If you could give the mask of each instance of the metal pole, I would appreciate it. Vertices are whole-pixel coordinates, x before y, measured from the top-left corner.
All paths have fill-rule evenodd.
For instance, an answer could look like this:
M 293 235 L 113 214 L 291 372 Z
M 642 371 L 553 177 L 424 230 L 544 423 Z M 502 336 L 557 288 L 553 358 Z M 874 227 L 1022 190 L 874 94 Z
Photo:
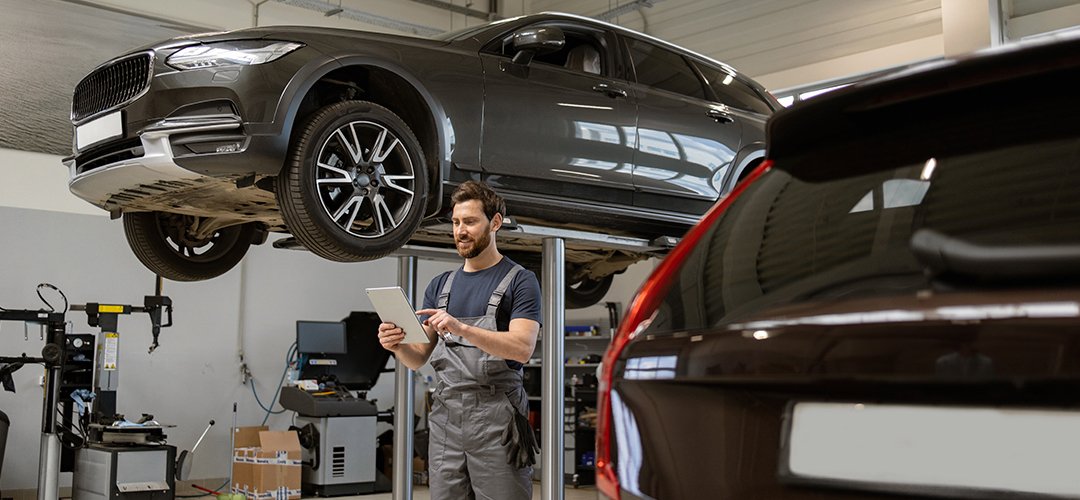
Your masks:
M 564 301 L 565 273 L 564 265 L 565 241 L 560 237 L 543 238 L 542 247 L 543 254 L 542 267 L 543 340 L 542 375 L 543 379 L 542 394 L 541 493 L 542 500 L 562 500 L 564 495 L 563 487 L 564 465 L 564 370 L 565 305 Z
M 412 500 L 412 468 L 414 396 L 413 371 L 400 362 L 396 362 L 395 377 L 395 391 L 393 481 L 392 492 L 394 500 Z M 399 260 L 398 282 L 415 309 L 416 303 L 416 278 L 417 258 L 413 256 L 401 256 Z
M 59 437 L 54 433 L 42 433 L 40 446 L 39 470 L 37 500 L 57 500 L 59 489 L 60 457 L 61 451 Z
M 50 364 L 46 371 L 46 393 L 43 404 L 42 427 L 39 455 L 39 470 L 37 500 L 57 500 L 59 496 L 59 478 L 61 458 L 61 447 L 59 438 L 56 432 L 56 419 L 62 370 L 62 359 Z M 45 326 L 48 330 L 47 342 L 59 346 L 65 345 L 65 324 L 62 317 L 58 320 L 50 320 Z

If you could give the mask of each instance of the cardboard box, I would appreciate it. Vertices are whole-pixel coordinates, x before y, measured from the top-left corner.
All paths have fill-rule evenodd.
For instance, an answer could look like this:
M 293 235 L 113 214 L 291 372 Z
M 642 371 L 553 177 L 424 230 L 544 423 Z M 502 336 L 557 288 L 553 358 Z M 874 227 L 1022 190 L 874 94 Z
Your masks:
M 233 460 L 233 481 L 231 492 L 243 494 L 250 500 L 296 500 L 300 499 L 301 479 L 301 449 L 296 431 L 271 431 L 266 426 L 244 427 L 235 429 Z

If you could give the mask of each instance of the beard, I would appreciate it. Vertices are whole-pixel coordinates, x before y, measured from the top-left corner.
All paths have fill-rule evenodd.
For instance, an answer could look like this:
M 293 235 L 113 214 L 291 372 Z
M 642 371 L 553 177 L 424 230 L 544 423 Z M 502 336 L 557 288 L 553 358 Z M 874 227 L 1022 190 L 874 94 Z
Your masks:
M 460 256 L 466 259 L 471 259 L 477 257 L 489 246 L 491 241 L 490 230 L 485 230 L 478 239 L 472 239 L 464 240 L 455 238 L 456 248 Z M 471 246 L 461 245 L 464 243 L 468 244 L 471 241 Z M 491 228 L 489 223 L 488 229 Z

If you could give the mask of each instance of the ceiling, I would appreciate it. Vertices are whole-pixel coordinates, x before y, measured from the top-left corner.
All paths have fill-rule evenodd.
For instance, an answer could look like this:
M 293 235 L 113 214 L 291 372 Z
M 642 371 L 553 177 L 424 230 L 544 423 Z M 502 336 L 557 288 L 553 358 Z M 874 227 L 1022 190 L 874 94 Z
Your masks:
M 611 22 L 655 36 L 725 62 L 755 78 L 800 67 L 941 35 L 941 0 L 652 0 L 652 6 L 613 18 Z M 533 11 L 559 11 L 595 16 L 630 2 L 610 0 L 532 0 Z
M 957 26 L 957 22 L 943 23 L 943 2 L 948 2 L 950 19 L 960 19 L 960 23 L 992 23 L 996 17 L 1003 21 L 1006 40 L 1020 40 L 1047 33 L 1074 30 L 1080 23 L 1080 0 L 531 0 L 527 8 L 532 12 L 559 11 L 605 18 L 604 13 L 619 10 L 621 14 L 608 20 L 616 24 L 652 35 L 728 63 L 774 90 L 822 85 L 858 75 L 941 57 L 945 52 L 943 26 Z M 950 40 L 969 37 L 970 33 L 951 33 Z M 512 5 L 523 0 L 503 0 Z M 994 7 L 1000 7 L 1000 14 L 993 14 Z

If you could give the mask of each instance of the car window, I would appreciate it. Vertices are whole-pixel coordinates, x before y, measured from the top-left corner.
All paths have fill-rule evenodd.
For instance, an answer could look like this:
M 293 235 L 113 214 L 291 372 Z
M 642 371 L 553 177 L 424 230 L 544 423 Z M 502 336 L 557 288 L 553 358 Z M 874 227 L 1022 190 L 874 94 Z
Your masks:
M 697 64 L 717 98 L 722 103 L 732 107 L 763 114 L 771 114 L 772 110 L 768 103 L 750 86 L 736 78 L 734 74 L 703 64 Z
M 627 40 L 638 82 L 651 87 L 668 91 L 695 98 L 705 99 L 705 92 L 701 80 L 681 55 L 656 45 L 632 38 Z
M 1080 198 L 1080 139 L 1068 139 L 944 158 L 894 169 L 813 182 L 796 179 L 777 165 L 748 188 L 704 235 L 679 273 L 647 333 L 660 334 L 729 325 L 766 308 L 841 298 L 864 298 L 913 293 L 930 287 L 926 262 L 921 262 L 912 236 L 924 228 L 993 253 L 1023 255 L 1024 248 L 1041 249 L 1080 245 Z M 969 277 L 966 281 L 948 281 L 950 289 L 969 290 L 981 281 Z
M 603 34 L 595 30 L 573 25 L 545 23 L 537 26 L 557 26 L 563 31 L 565 38 L 565 43 L 562 49 L 551 53 L 535 55 L 531 63 L 558 66 L 576 72 L 597 75 L 606 75 L 609 64 Z M 486 52 L 498 54 L 507 57 L 513 57 L 517 52 L 513 45 L 513 34 L 512 32 L 487 48 Z

